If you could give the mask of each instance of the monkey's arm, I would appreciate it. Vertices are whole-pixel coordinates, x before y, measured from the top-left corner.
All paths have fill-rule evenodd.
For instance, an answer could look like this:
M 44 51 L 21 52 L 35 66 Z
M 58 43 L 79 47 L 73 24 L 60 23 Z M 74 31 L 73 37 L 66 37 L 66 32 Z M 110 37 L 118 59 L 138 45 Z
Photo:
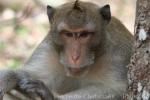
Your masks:
M 21 80 L 19 84 L 20 89 L 24 91 L 26 93 L 30 94 L 32 96 L 36 95 L 35 96 L 37 95 L 38 96 L 43 100 L 53 100 L 54 98 L 52 94 L 49 90 L 47 86 L 41 81 L 37 80 L 33 80 L 23 79 L 25 80 Z
M 19 70 L 16 72 L 17 71 L 7 70 L 1 70 L 0 73 L 0 100 L 2 100 L 4 95 L 9 92 L 13 89 L 17 90 L 18 91 L 23 95 L 20 96 L 25 96 L 25 98 L 31 99 L 32 97 L 32 100 L 35 100 L 36 97 L 40 97 L 43 100 L 52 100 L 53 96 L 44 83 L 38 80 L 31 80 L 31 78 L 27 72 Z M 13 95 L 13 96 L 18 97 L 18 96 Z M 19 96 L 20 100 L 23 100 L 20 98 Z
M 110 89 L 106 87 L 93 85 L 91 86 L 79 89 L 72 92 L 67 93 L 63 95 L 57 96 L 55 96 L 55 99 L 54 98 L 54 97 L 51 93 L 48 88 L 43 85 L 44 84 L 39 81 L 29 80 L 23 80 L 20 84 L 21 88 L 28 93 L 31 93 L 29 94 L 34 95 L 35 93 L 39 95 L 42 99 L 43 100 L 121 100 L 122 98 L 121 94 L 119 94 L 119 91 L 117 91 Z
M 1 70 L 0 73 L 0 94 L 1 96 L 5 94 L 7 92 L 16 87 L 18 80 L 19 80 L 16 73 L 14 71 L 8 70 Z
M 121 100 L 122 97 L 119 93 L 119 91 L 114 91 L 111 89 L 104 87 L 94 86 L 91 86 L 84 88 L 68 93 L 64 95 L 59 96 L 58 95 L 56 100 Z
M 11 93 L 10 92 L 11 90 L 16 89 L 18 88 L 18 84 L 20 80 L 26 78 L 30 78 L 26 76 L 28 76 L 28 74 L 26 72 L 18 70 L 17 71 L 11 70 L 7 69 L 9 70 L 0 70 L 0 100 L 2 100 L 4 97 L 4 100 L 6 96 L 6 98 L 9 97 L 4 94 L 9 93 L 10 94 L 12 95 L 9 95 L 10 96 L 13 95 L 13 97 L 14 97 L 18 98 L 18 96 L 20 100 L 22 100 L 20 96 L 24 96 L 25 95 L 21 95 L 17 96 L 19 95 L 15 93 L 15 95 L 12 94 Z M 28 97 L 26 94 L 27 98 L 28 98 Z

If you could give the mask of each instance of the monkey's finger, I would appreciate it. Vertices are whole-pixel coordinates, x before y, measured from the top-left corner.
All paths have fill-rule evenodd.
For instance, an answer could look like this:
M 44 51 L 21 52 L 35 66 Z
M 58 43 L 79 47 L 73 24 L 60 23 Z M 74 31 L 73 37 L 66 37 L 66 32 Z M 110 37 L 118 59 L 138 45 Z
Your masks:
M 53 100 L 54 96 L 53 95 L 49 90 L 44 83 L 38 80 L 33 80 L 23 79 L 25 80 L 21 80 L 19 84 L 20 88 L 24 91 L 30 94 L 35 94 L 41 97 L 42 100 Z
M 43 89 L 47 88 L 45 84 L 42 82 L 38 80 L 32 80 L 24 79 L 20 81 L 19 84 L 20 88 L 23 88 L 24 89 L 28 87 L 29 88 L 37 88 L 35 89 L 39 88 L 37 89 Z
M 30 82 L 32 81 L 28 79 L 24 79 L 19 82 L 19 86 L 23 86 L 24 85 L 32 83 Z
M 19 86 L 24 86 L 25 85 L 32 84 L 36 86 L 43 86 L 44 87 L 45 86 L 44 83 L 38 80 L 32 80 L 24 79 L 19 82 Z
M 20 88 L 22 89 L 26 92 L 32 94 L 36 94 L 41 97 L 53 97 L 52 93 L 49 91 L 47 87 L 43 86 L 40 84 L 32 84 L 32 82 L 29 83 L 31 84 L 26 84 L 25 86 L 25 84 Z
M 21 87 L 19 88 L 27 92 L 35 92 L 39 90 L 44 90 L 45 89 L 44 84 L 41 83 L 41 82 L 29 80 L 22 80 L 24 81 L 20 82 L 22 84 L 18 85 Z
M 24 90 L 35 89 L 35 90 L 39 88 L 37 85 L 31 84 L 23 84 L 25 85 L 21 85 L 20 88 L 20 89 Z

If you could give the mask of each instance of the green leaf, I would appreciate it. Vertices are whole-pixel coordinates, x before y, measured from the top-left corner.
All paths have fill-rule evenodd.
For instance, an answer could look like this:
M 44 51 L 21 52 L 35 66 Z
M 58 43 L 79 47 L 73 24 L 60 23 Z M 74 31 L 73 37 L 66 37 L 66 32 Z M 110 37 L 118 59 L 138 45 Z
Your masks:
M 2 51 L 6 48 L 6 44 L 4 42 L 0 42 L 0 51 Z
M 14 69 L 15 69 L 21 66 L 21 61 L 17 59 L 13 59 L 9 61 L 8 66 L 9 68 Z
M 29 28 L 25 26 L 18 26 L 16 29 L 16 34 L 22 37 L 26 37 L 29 32 Z

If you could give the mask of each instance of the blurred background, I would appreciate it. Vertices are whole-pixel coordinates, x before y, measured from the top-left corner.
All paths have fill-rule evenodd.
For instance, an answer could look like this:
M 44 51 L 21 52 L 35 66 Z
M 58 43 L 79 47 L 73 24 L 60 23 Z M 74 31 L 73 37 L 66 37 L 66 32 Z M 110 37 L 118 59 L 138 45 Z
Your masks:
M 21 67 L 26 60 L 32 53 L 36 47 L 42 40 L 46 34 L 47 34 L 49 29 L 48 30 L 49 25 L 48 20 L 46 13 L 46 5 L 50 5 L 56 7 L 66 2 L 75 1 L 73 0 L 0 0 L 0 69 L 7 68 L 11 68 L 15 69 L 16 68 Z M 130 31 L 132 34 L 133 32 L 134 26 L 135 10 L 136 0 L 80 0 L 83 1 L 87 1 L 95 3 L 101 6 L 105 4 L 110 4 L 111 8 L 112 15 L 120 19 L 123 23 Z

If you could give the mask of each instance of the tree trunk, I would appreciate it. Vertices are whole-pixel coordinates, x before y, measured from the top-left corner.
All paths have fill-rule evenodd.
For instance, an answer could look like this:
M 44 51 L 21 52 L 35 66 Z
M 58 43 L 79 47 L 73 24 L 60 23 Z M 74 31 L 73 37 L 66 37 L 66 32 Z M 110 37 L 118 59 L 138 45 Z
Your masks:
M 128 66 L 128 88 L 126 93 L 124 97 L 124 100 L 150 100 L 150 0 L 137 0 L 136 9 L 136 14 L 135 27 L 135 31 L 134 40 L 135 38 L 134 47 L 134 54 L 131 58 L 130 64 Z

